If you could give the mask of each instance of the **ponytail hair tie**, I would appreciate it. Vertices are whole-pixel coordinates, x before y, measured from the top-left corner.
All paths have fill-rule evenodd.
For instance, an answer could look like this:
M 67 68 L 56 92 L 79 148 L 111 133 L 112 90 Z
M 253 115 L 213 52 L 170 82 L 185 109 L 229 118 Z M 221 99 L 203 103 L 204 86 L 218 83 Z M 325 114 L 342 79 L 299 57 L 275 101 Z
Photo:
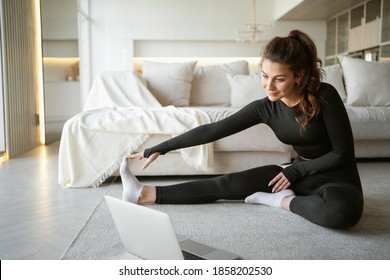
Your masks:
M 289 32 L 288 37 L 292 38 L 296 38 L 298 37 L 294 34 L 290 33 Z

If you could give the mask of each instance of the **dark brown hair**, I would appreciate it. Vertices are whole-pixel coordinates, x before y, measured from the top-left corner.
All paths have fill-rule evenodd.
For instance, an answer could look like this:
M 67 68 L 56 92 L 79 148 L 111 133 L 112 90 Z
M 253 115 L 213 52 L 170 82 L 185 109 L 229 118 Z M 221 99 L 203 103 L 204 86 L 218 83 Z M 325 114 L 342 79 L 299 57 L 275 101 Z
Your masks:
M 261 55 L 263 61 L 266 59 L 276 63 L 287 65 L 294 74 L 295 78 L 302 72 L 300 83 L 296 85 L 299 99 L 300 100 L 296 118 L 303 130 L 305 128 L 310 120 L 320 112 L 321 101 L 318 95 L 318 89 L 320 85 L 323 74 L 322 65 L 322 61 L 318 58 L 317 49 L 312 39 L 306 34 L 298 30 L 292 30 L 287 37 L 276 37 L 269 42 L 265 47 Z M 303 119 L 301 116 L 303 112 Z

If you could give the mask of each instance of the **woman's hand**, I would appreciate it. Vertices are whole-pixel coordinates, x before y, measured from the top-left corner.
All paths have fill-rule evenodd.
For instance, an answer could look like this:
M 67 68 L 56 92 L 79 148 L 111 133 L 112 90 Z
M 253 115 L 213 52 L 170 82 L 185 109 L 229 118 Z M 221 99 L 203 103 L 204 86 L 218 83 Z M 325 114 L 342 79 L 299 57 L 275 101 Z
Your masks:
M 153 161 L 157 159 L 160 154 L 161 153 L 155 152 L 157 153 L 153 153 L 145 162 L 142 166 L 141 168 L 142 170 L 147 168 Z M 145 151 L 129 155 L 127 158 L 132 159 L 137 159 L 139 160 L 144 159 L 144 152 Z
M 281 172 L 273 178 L 269 183 L 268 186 L 275 184 L 275 185 L 272 190 L 273 193 L 281 191 L 286 189 L 290 187 L 292 185 L 282 172 Z

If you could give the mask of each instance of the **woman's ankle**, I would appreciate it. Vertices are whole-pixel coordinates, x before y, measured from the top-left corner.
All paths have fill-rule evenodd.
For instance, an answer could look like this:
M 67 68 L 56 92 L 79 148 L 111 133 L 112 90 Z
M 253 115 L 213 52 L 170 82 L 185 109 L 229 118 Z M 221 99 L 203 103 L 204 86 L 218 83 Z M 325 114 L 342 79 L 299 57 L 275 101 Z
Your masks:
M 282 199 L 280 205 L 282 209 L 289 211 L 291 211 L 290 208 L 290 204 L 293 198 L 297 197 L 293 195 L 291 196 L 287 196 L 283 198 Z
M 156 199 L 156 188 L 153 186 L 144 186 L 141 192 L 138 202 L 140 204 L 148 204 L 155 203 Z

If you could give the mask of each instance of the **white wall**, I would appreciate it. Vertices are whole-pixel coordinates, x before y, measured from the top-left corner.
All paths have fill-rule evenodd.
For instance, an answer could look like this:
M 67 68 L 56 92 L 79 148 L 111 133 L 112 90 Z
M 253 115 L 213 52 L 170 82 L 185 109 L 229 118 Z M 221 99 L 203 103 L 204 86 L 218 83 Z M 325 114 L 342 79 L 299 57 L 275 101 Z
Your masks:
M 42 36 L 44 40 L 63 40 L 76 39 L 78 38 L 77 21 L 77 0 L 40 0 L 41 4 L 42 26 Z
M 92 0 L 78 0 L 79 10 L 79 47 L 81 78 L 81 100 L 83 104 L 92 82 L 97 73 L 109 70 L 132 69 L 132 60 L 134 56 L 145 56 L 162 57 L 166 56 L 181 57 L 186 56 L 193 57 L 226 56 L 233 57 L 258 56 L 261 46 L 274 36 L 286 36 L 291 29 L 300 29 L 309 33 L 317 43 L 320 55 L 324 57 L 326 33 L 325 22 L 276 22 L 274 26 L 267 29 L 259 37 L 260 42 L 255 44 L 245 43 L 236 43 L 236 32 L 252 21 L 251 0 Z M 274 1 L 264 0 L 257 0 L 257 22 L 272 22 L 275 14 Z

